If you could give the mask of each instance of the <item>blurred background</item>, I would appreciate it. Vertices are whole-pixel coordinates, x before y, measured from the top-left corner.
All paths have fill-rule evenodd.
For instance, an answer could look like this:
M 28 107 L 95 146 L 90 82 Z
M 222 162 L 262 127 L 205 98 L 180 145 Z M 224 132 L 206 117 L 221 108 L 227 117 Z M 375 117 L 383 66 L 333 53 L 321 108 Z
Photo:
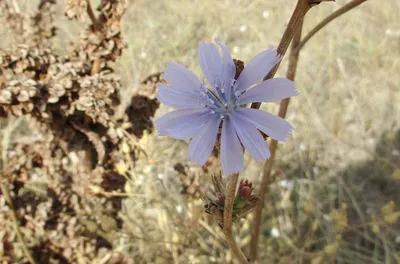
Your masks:
M 6 92 L 0 98 L 0 138 L 2 182 L 0 201 L 0 263 L 27 263 L 27 257 L 15 228 L 19 229 L 26 246 L 38 263 L 236 263 L 216 221 L 204 214 L 200 193 L 211 191 L 211 175 L 219 173 L 219 159 L 212 156 L 203 169 L 186 159 L 188 142 L 157 136 L 151 121 L 172 109 L 157 103 L 155 85 L 168 62 L 173 61 L 184 65 L 201 78 L 202 74 L 197 59 L 197 49 L 200 41 L 211 42 L 214 38 L 223 41 L 234 57 L 246 63 L 262 50 L 277 46 L 296 3 L 292 1 L 186 0 L 162 1 L 130 0 L 112 9 L 113 14 L 124 11 L 118 29 L 122 40 L 107 31 L 105 40 L 113 39 L 112 53 L 95 54 L 99 49 L 90 47 L 96 43 L 88 28 L 92 21 L 84 11 L 81 18 L 71 20 L 63 14 L 68 10 L 71 17 L 71 1 L 43 1 L 12 0 L 0 2 L 9 6 L 1 11 L 0 50 L 2 57 L 0 72 L 0 92 L 9 89 L 17 105 L 26 102 L 15 94 L 16 81 L 26 86 L 27 80 L 35 79 L 34 89 L 48 89 L 31 97 L 34 110 L 22 110 L 21 115 L 4 100 Z M 287 142 L 279 146 L 273 174 L 276 180 L 271 185 L 265 203 L 258 263 L 400 263 L 400 105 L 400 0 L 376 1 L 370 0 L 332 22 L 313 37 L 301 50 L 295 82 L 300 95 L 291 99 L 287 119 L 296 129 Z M 50 44 L 34 40 L 29 34 L 42 34 L 45 30 L 28 32 L 26 37 L 15 33 L 30 27 L 16 28 L 8 10 L 20 14 L 18 21 L 40 20 L 49 15 L 52 27 L 56 28 Z M 318 5 L 310 10 L 304 22 L 304 35 L 325 17 L 350 1 L 338 0 Z M 52 63 L 62 70 L 67 63 L 73 86 L 58 94 L 51 89 L 62 79 L 54 78 L 47 82 Z M 244 252 L 248 252 L 252 219 L 251 214 L 234 225 L 235 236 Z M 263 166 L 245 153 L 245 169 L 240 177 L 250 179 L 258 190 Z M 111 82 L 111 92 L 103 87 L 85 93 L 97 99 L 88 105 L 80 101 L 85 80 L 94 84 Z M 37 65 L 44 56 L 46 67 L 15 69 L 21 57 L 31 56 Z M 276 76 L 286 76 L 288 58 L 284 59 Z M 100 14 L 98 7 L 101 1 L 90 1 L 95 17 Z M 262 104 L 265 110 L 277 113 L 277 104 Z M 20 55 L 25 52 L 30 54 L 33 45 L 40 55 Z M 48 100 L 45 108 L 35 107 L 44 100 Z M 39 3 L 45 3 L 50 9 L 38 9 Z M 93 72 L 97 61 L 101 70 Z M 114 100 L 98 99 L 110 95 Z M 109 15 L 106 21 L 119 18 Z M 87 159 L 95 163 L 82 165 Z

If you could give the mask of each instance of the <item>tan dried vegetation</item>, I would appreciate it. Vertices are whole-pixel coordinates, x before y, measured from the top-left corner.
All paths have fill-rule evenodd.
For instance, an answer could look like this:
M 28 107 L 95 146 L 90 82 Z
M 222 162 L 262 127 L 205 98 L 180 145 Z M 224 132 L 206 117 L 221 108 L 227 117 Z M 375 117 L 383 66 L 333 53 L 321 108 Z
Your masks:
M 167 62 L 176 61 L 200 74 L 196 53 L 198 42 L 218 38 L 224 41 L 237 58 L 246 62 L 261 50 L 278 43 L 295 3 L 289 1 L 207 1 L 156 1 L 136 0 L 62 1 L 46 0 L 34 1 L 0 0 L 1 41 L 0 46 L 0 119 L 1 130 L 0 263 L 7 263 L 224 263 L 236 263 L 214 218 L 204 213 L 200 194 L 210 192 L 211 176 L 218 172 L 218 160 L 214 156 L 203 169 L 186 161 L 186 142 L 157 137 L 153 131 L 153 117 L 170 110 L 155 99 L 156 85 Z M 296 82 L 301 95 L 291 102 L 288 118 L 297 129 L 290 141 L 280 147 L 274 173 L 276 179 L 266 200 L 258 263 L 396 263 L 400 261 L 399 231 L 400 97 L 400 46 L 399 1 L 368 1 L 359 8 L 333 22 L 314 37 L 301 51 Z M 314 7 L 307 15 L 303 34 L 345 2 Z M 252 214 L 234 223 L 234 232 L 239 245 L 247 254 Z M 246 169 L 242 176 L 251 180 L 256 187 L 263 167 L 246 156 Z M 287 66 L 285 59 L 277 75 L 283 75 Z M 267 105 L 270 111 L 276 110 L 277 105 Z

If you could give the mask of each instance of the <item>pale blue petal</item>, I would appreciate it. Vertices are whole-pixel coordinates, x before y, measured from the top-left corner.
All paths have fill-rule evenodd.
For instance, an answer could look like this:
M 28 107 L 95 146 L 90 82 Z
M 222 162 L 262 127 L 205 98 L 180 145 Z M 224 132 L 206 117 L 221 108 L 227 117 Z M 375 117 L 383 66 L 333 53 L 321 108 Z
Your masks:
M 293 130 L 293 126 L 287 121 L 278 116 L 269 113 L 261 110 L 249 108 L 241 108 L 236 111 L 237 116 L 239 116 L 246 120 L 265 133 L 272 138 L 279 141 L 286 141 L 286 138 L 290 135 Z
M 201 42 L 199 46 L 198 51 L 199 62 L 204 75 L 213 87 L 220 87 L 220 81 L 219 77 L 221 69 L 222 64 L 220 55 L 215 45 L 211 43 L 203 43 Z
M 169 134 L 173 137 L 177 139 L 188 139 L 194 137 L 199 131 L 203 124 L 213 117 L 214 115 L 215 114 L 211 114 L 209 111 L 205 113 L 204 114 L 193 117 L 184 121 L 173 128 L 167 130 Z
M 270 79 L 260 83 L 256 85 L 251 89 L 247 90 L 243 94 L 239 96 L 239 104 L 244 104 L 256 102 L 274 102 L 279 101 L 283 99 L 298 95 L 298 92 L 295 87 L 294 82 L 289 80 L 285 78 L 273 78 L 275 79 Z
M 200 94 L 193 93 L 189 93 L 184 91 L 179 90 L 172 86 L 168 86 L 163 84 L 159 84 L 158 86 L 158 90 L 157 99 L 162 103 L 175 108 L 198 108 L 203 106 L 203 104 L 200 104 L 199 97 L 200 99 Z
M 192 119 L 197 118 L 197 117 L 209 112 L 210 111 L 206 108 L 196 108 L 192 109 L 183 109 L 170 112 L 161 117 L 155 121 L 156 128 L 160 136 L 165 136 L 170 135 L 168 131 L 174 128 L 180 124 Z
M 200 88 L 202 84 L 200 80 L 188 69 L 183 66 L 173 62 L 167 63 L 167 67 L 162 76 L 165 81 L 176 89 L 182 91 L 188 92 L 189 93 L 193 93 Z
M 235 88 L 236 91 L 241 92 L 250 87 L 254 84 L 260 82 L 264 76 L 268 74 L 275 65 L 280 61 L 281 57 L 274 49 L 269 49 L 262 52 L 257 55 L 251 60 L 249 62 L 241 73 L 236 83 Z
M 216 41 L 221 48 L 222 50 L 223 57 L 222 61 L 221 78 L 221 86 L 227 94 L 226 98 L 230 98 L 230 93 L 231 85 L 236 73 L 236 67 L 234 63 L 231 55 L 229 51 L 225 45 L 221 42 L 220 41 Z
M 202 126 L 198 133 L 195 135 L 189 145 L 188 152 L 188 159 L 192 160 L 196 162 L 202 167 L 208 159 L 212 152 L 215 144 L 219 127 L 221 121 L 220 116 L 216 114 L 212 116 L 210 120 Z
M 244 156 L 242 147 L 238 138 L 235 130 L 229 117 L 226 117 L 223 122 L 222 128 L 221 141 L 220 153 L 222 169 L 227 176 L 237 173 L 239 173 L 243 170 L 244 164 Z
M 256 160 L 261 161 L 270 158 L 270 152 L 266 143 L 263 138 L 261 134 L 254 125 L 253 125 L 241 116 L 236 112 L 230 115 L 232 122 L 233 126 L 243 145 L 246 149 Z

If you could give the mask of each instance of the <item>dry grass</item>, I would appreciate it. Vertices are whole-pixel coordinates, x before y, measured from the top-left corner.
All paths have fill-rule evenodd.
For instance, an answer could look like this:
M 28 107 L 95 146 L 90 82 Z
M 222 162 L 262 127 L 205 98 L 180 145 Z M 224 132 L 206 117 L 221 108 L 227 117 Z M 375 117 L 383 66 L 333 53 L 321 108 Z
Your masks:
M 398 17 L 400 6 L 399 0 L 375 1 L 370 0 L 355 10 L 334 21 L 314 37 L 301 51 L 296 82 L 301 95 L 292 100 L 289 108 L 288 119 L 297 129 L 287 143 L 280 145 L 276 167 L 280 172 L 266 203 L 265 217 L 259 263 L 332 263 L 336 257 L 337 263 L 395 263 L 400 261 L 399 243 L 400 231 L 398 223 L 378 222 L 382 206 L 392 200 L 400 204 L 400 182 L 393 177 L 396 166 L 400 168 L 400 22 Z M 141 79 L 154 72 L 162 71 L 170 60 L 181 63 L 201 75 L 197 57 L 198 41 L 210 41 L 215 38 L 222 40 L 233 52 L 234 56 L 246 62 L 263 49 L 277 45 L 296 1 L 252 1 L 226 0 L 222 1 L 200 0 L 151 1 L 134 0 L 125 15 L 124 34 L 128 46 L 122 59 L 116 65 L 123 81 L 123 98 L 130 98 Z M 128 172 L 129 180 L 125 188 L 126 192 L 144 196 L 126 198 L 120 216 L 124 222 L 124 232 L 114 244 L 115 250 L 129 253 L 139 263 L 234 263 L 219 227 L 210 219 L 204 219 L 200 201 L 180 195 L 180 183 L 173 168 L 176 162 L 188 163 L 194 171 L 198 166 L 186 161 L 187 143 L 150 134 L 139 141 L 146 153 L 135 163 L 135 170 Z M 339 1 L 314 7 L 307 15 L 304 32 L 309 30 L 327 15 L 348 1 Z M 241 176 L 258 182 L 263 166 L 247 156 L 245 172 Z M 249 241 L 250 216 L 235 226 L 239 244 L 245 248 Z M 59 16 L 60 35 L 59 48 L 69 39 L 75 39 L 73 27 L 62 27 L 66 19 Z M 277 75 L 284 76 L 287 65 L 285 60 Z M 262 106 L 273 112 L 277 110 L 276 103 Z M 163 106 L 157 111 L 157 117 L 170 110 Z M 204 176 L 200 183 L 208 186 L 211 178 Z M 4 126 L 1 136 L 11 131 Z M 98 260 L 91 263 L 105 263 Z M 0 47 L 8 46 L 3 42 Z

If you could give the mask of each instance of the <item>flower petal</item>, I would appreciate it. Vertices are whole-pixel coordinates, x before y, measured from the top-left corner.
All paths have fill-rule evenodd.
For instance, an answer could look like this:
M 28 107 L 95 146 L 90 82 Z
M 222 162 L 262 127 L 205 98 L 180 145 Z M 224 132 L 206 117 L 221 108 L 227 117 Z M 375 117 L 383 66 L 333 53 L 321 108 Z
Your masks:
M 222 169 L 227 176 L 237 173 L 239 173 L 243 170 L 244 164 L 244 156 L 243 152 L 242 147 L 238 138 L 235 130 L 229 117 L 226 117 L 223 122 L 221 138 L 221 147 L 220 152 Z
M 196 89 L 200 88 L 202 84 L 200 80 L 188 69 L 183 66 L 173 62 L 169 62 L 167 67 L 162 76 L 164 80 L 177 90 L 184 91 L 189 93 L 193 93 Z
M 221 77 L 221 88 L 223 88 L 228 94 L 230 91 L 232 82 L 235 76 L 236 72 L 236 67 L 234 63 L 231 55 L 229 51 L 225 45 L 221 42 L 220 41 L 216 41 L 221 48 L 223 56 L 222 62 Z M 229 95 L 227 95 L 227 98 L 229 98 Z
M 202 106 L 199 100 L 200 94 L 192 93 L 187 92 L 179 90 L 172 86 L 168 86 L 163 84 L 159 84 L 158 86 L 158 90 L 157 99 L 162 103 L 175 108 L 198 108 Z
M 160 136 L 165 136 L 169 135 L 169 130 L 173 129 L 180 124 L 192 119 L 196 118 L 206 113 L 209 113 L 209 110 L 205 108 L 196 108 L 192 109 L 183 109 L 170 112 L 161 117 L 155 121 L 156 128 Z
M 236 111 L 237 116 L 241 117 L 246 120 L 265 133 L 272 138 L 279 141 L 286 141 L 286 139 L 291 133 L 294 128 L 290 123 L 280 117 L 261 110 L 249 108 L 242 108 Z
M 216 46 L 212 43 L 203 43 L 201 42 L 198 49 L 198 55 L 201 68 L 205 76 L 213 88 L 214 87 L 221 87 L 220 83 L 220 79 L 219 77 L 221 69 L 222 64 L 220 55 Z
M 177 139 L 188 139 L 193 137 L 198 133 L 200 129 L 214 114 L 211 114 L 209 111 L 201 115 L 195 116 L 191 118 L 184 121 L 173 128 L 167 130 L 169 134 L 173 137 Z
M 244 104 L 256 102 L 275 102 L 287 98 L 298 95 L 298 92 L 295 87 L 294 82 L 289 80 L 285 78 L 273 78 L 275 79 L 270 79 L 260 83 L 256 85 L 252 88 L 248 90 L 246 90 L 243 94 L 239 96 L 239 104 Z
M 193 138 L 189 145 L 188 152 L 188 159 L 192 160 L 196 162 L 201 166 L 203 166 L 211 154 L 215 144 L 218 130 L 221 119 L 219 115 L 213 115 L 209 121 L 203 125 L 196 135 Z
M 260 82 L 264 76 L 268 74 L 275 65 L 281 60 L 281 56 L 277 54 L 276 50 L 269 49 L 262 52 L 257 55 L 247 64 L 242 72 L 238 78 L 235 86 L 235 90 L 241 92 L 250 87 L 254 84 Z
M 266 143 L 263 138 L 261 134 L 256 128 L 256 127 L 249 122 L 236 112 L 230 115 L 232 122 L 233 126 L 243 145 L 247 150 L 256 160 L 261 161 L 270 158 L 270 152 Z

